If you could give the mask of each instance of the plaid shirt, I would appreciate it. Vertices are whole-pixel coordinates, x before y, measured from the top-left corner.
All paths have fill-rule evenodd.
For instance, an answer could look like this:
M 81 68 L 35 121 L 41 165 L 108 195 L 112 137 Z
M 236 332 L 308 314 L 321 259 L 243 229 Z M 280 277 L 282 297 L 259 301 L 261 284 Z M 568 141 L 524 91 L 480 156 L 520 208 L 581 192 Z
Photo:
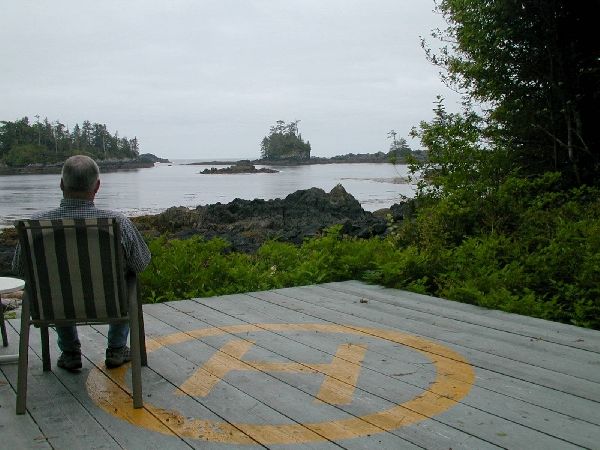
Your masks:
M 80 219 L 91 218 L 108 218 L 112 217 L 116 218 L 121 230 L 122 238 L 122 242 L 126 264 L 128 269 L 138 273 L 144 270 L 149 263 L 151 258 L 150 252 L 140 233 L 129 219 L 122 214 L 114 211 L 95 208 L 94 201 L 67 198 L 63 198 L 58 208 L 33 215 L 31 219 L 47 219 L 76 218 Z M 19 274 L 23 274 L 20 245 L 17 245 L 13 259 L 12 266 L 13 272 Z

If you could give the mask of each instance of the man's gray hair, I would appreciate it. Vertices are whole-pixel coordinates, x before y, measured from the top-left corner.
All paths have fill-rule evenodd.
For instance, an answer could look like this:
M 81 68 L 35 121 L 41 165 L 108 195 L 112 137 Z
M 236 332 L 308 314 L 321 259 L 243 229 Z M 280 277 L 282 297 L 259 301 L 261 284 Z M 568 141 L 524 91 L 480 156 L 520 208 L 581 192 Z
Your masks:
M 73 192 L 91 192 L 94 190 L 96 183 L 99 178 L 99 167 L 93 159 L 84 155 L 75 155 L 66 160 L 62 168 L 62 178 L 64 189 Z

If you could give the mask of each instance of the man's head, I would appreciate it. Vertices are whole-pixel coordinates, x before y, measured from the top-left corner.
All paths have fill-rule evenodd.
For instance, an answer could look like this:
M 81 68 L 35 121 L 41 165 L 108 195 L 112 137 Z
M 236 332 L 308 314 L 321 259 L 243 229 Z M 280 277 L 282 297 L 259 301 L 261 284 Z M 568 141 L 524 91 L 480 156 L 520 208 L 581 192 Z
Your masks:
M 73 198 L 88 199 L 92 200 L 98 190 L 100 185 L 99 174 L 99 168 L 95 161 L 89 157 L 82 155 L 76 155 L 67 159 L 64 164 L 62 170 L 61 187 L 64 197 Z

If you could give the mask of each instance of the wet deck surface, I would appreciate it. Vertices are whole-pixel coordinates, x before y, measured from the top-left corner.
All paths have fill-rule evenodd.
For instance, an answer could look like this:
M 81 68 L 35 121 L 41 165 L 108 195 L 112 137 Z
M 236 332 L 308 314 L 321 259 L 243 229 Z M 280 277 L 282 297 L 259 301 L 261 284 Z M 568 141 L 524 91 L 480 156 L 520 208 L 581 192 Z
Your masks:
M 491 448 L 536 449 L 600 448 L 600 332 L 498 312 L 424 296 L 352 281 L 144 306 L 149 365 L 143 369 L 144 410 L 131 409 L 128 368 L 106 370 L 103 361 L 107 327 L 79 327 L 85 359 L 83 370 L 75 375 L 54 367 L 58 354 L 53 344 L 53 372 L 42 372 L 38 331 L 32 327 L 27 415 L 15 416 L 16 363 L 0 365 L 0 448 L 109 449 L 265 448 L 282 449 L 458 449 Z M 17 320 L 9 321 L 9 347 L 0 349 L 0 354 L 17 353 Z

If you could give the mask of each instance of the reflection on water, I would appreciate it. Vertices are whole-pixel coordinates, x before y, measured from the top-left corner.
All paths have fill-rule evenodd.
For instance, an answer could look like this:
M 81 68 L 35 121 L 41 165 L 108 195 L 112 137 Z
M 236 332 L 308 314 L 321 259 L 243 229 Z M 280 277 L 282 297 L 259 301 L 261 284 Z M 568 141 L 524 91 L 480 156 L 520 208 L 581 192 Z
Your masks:
M 209 166 L 197 166 L 157 164 L 154 168 L 101 174 L 101 189 L 96 198 L 97 207 L 114 209 L 129 215 L 138 215 L 158 213 L 172 206 L 194 207 L 218 202 L 227 203 L 235 198 L 250 199 L 261 198 L 265 199 L 282 198 L 299 189 L 318 187 L 328 192 L 339 183 L 362 204 L 364 209 L 372 211 L 397 203 L 402 196 L 413 196 L 413 187 L 407 181 L 407 166 L 394 166 L 387 164 L 342 164 L 276 167 L 281 172 L 272 174 L 224 174 L 200 175 L 200 171 Z M 0 225 L 10 225 L 15 219 L 29 217 L 32 213 L 57 206 L 62 196 L 59 188 L 60 174 L 28 175 L 0 176 Z

